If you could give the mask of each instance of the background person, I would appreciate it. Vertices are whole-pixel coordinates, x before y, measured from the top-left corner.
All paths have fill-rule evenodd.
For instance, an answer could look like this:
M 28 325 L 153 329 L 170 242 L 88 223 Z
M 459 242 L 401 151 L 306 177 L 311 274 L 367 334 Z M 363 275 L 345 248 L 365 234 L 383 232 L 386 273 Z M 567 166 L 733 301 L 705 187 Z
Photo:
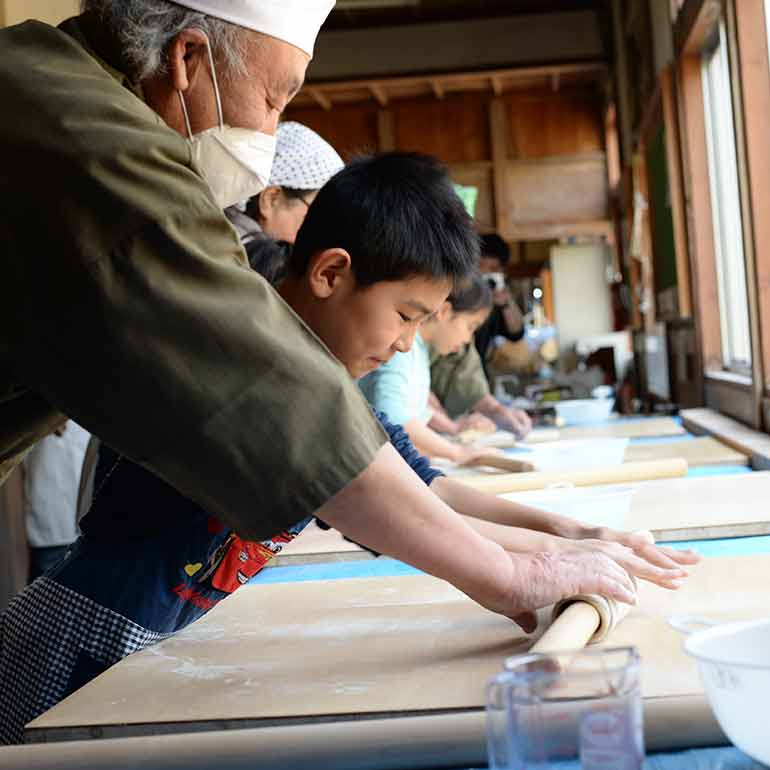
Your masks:
M 442 355 L 434 349 L 431 350 L 431 389 L 438 402 L 450 418 L 456 418 L 467 413 L 484 415 L 501 429 L 513 432 L 519 438 L 524 438 L 532 428 L 532 422 L 527 412 L 504 404 L 493 395 L 476 346 L 472 343 L 463 347 L 459 352 Z
M 30 582 L 56 565 L 64 556 L 69 546 L 77 539 L 76 506 L 82 466 L 90 434 L 73 421 L 68 421 L 62 428 L 38 442 L 24 459 L 22 466 L 25 522 L 28 542 L 30 546 Z

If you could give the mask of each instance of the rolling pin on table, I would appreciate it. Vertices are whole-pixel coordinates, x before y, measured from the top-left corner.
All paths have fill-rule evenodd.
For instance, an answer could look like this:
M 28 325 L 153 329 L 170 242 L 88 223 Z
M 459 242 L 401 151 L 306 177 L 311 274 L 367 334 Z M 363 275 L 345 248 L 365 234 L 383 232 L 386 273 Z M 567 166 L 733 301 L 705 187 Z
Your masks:
M 613 466 L 575 471 L 553 472 L 537 472 L 487 476 L 457 477 L 457 481 L 485 492 L 496 494 L 537 489 L 544 489 L 550 486 L 567 483 L 577 486 L 630 483 L 639 481 L 686 476 L 688 469 L 687 462 L 679 457 L 668 460 L 629 463 Z

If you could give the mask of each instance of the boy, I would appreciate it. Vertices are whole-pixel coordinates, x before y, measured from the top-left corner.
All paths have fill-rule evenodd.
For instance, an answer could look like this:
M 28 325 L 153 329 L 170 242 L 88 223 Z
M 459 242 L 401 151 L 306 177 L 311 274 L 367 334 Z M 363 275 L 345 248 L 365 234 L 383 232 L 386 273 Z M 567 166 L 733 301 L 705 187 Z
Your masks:
M 247 541 L 150 472 L 105 448 L 100 455 L 93 505 L 81 524 L 83 533 L 62 564 L 21 593 L 0 619 L 0 741 L 13 742 L 22 738 L 23 725 L 129 653 L 174 633 L 200 616 L 251 577 L 309 521 L 305 520 L 261 543 Z M 467 277 L 479 256 L 471 223 L 443 170 L 424 156 L 394 154 L 356 162 L 338 174 L 321 190 L 300 231 L 281 292 L 285 300 L 340 361 L 340 376 L 360 377 L 400 350 L 408 350 L 419 325 L 442 305 L 456 281 Z M 448 580 L 487 608 L 514 618 L 530 631 L 534 628 L 533 610 L 575 593 L 599 592 L 633 604 L 635 590 L 627 571 L 673 588 L 685 576 L 671 554 L 631 536 L 618 535 L 637 550 L 613 542 L 565 544 L 559 537 L 495 523 L 538 526 L 571 538 L 596 534 L 573 521 L 483 496 L 445 479 L 414 451 L 400 429 L 382 420 L 392 441 L 393 486 L 379 492 L 406 501 L 401 483 L 412 483 L 414 471 L 425 483 L 418 508 L 405 502 L 386 521 L 363 510 L 328 504 L 316 512 L 319 518 L 356 541 Z M 474 526 L 444 503 L 435 489 L 460 511 L 473 513 Z M 275 436 L 303 425 L 276 426 Z M 336 404 L 318 403 L 318 409 L 335 409 Z M 686 554 L 675 557 L 685 562 L 695 558 Z

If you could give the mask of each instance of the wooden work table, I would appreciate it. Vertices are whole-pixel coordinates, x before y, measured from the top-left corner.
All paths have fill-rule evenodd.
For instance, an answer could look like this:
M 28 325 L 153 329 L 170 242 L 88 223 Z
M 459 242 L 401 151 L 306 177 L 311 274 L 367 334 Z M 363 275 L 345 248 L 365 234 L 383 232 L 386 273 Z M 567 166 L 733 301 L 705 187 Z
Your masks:
M 483 705 L 485 681 L 500 669 L 504 657 L 527 650 L 532 641 L 508 620 L 484 610 L 448 584 L 422 574 L 404 577 L 344 580 L 245 587 L 182 633 L 124 660 L 28 726 L 29 740 L 60 740 L 305 723 L 344 722 L 362 717 L 438 715 L 459 711 L 477 712 Z M 644 662 L 643 688 L 648 716 L 648 744 L 662 748 L 719 741 L 722 737 L 706 706 L 694 664 L 681 650 L 681 640 L 666 622 L 672 614 L 704 615 L 717 620 L 748 618 L 770 613 L 766 584 L 770 555 L 712 557 L 693 570 L 691 580 L 678 592 L 667 592 L 645 583 L 640 588 L 640 603 L 610 637 L 609 645 L 637 644 Z

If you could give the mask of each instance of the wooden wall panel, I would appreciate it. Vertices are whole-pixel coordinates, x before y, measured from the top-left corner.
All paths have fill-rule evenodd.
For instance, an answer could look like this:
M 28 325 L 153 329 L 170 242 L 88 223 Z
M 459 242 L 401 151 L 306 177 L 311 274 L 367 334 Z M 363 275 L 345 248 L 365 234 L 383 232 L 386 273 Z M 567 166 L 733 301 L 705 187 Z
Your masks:
M 514 227 L 536 223 L 571 223 L 601 220 L 607 217 L 607 183 L 605 158 L 603 154 L 524 161 L 509 161 L 506 170 L 506 182 L 510 198 L 511 223 Z
M 596 90 L 572 87 L 553 91 L 509 91 L 495 98 L 493 91 L 448 94 L 442 98 L 391 99 L 383 108 L 373 99 L 364 102 L 332 104 L 329 111 L 320 107 L 290 108 L 285 118 L 305 123 L 331 142 L 346 159 L 356 152 L 391 149 L 423 152 L 435 156 L 448 165 L 455 182 L 478 187 L 477 224 L 482 231 L 496 230 L 509 240 L 559 237 L 587 224 L 592 234 L 606 234 L 608 203 L 606 159 L 604 152 L 603 104 Z
M 333 145 L 346 161 L 358 154 L 378 151 L 378 106 L 374 103 L 335 106 L 329 112 L 319 108 L 293 109 L 287 112 L 286 119 L 300 122 L 311 128 Z
M 489 97 L 483 94 L 467 94 L 447 96 L 444 100 L 421 100 L 394 102 L 391 108 L 394 115 L 396 148 L 405 151 L 415 151 L 431 154 L 450 164 L 489 160 L 491 156 L 487 111 Z
M 603 151 L 602 102 L 595 91 L 566 91 L 564 92 L 510 94 L 505 97 L 508 107 L 510 132 L 509 158 L 530 159 L 559 155 L 570 155 Z

